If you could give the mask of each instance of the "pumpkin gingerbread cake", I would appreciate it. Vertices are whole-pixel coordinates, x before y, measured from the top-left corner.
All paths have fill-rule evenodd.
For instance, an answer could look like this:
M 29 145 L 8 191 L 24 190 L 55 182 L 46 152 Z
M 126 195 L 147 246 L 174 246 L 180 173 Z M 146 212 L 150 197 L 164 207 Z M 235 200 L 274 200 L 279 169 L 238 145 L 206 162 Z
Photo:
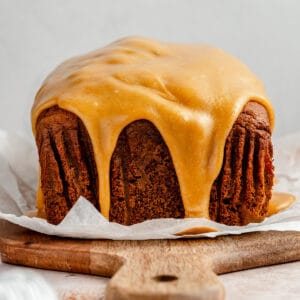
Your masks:
M 87 198 L 108 220 L 128 225 L 155 218 L 205 217 L 228 225 L 242 225 L 263 220 L 267 213 L 273 182 L 273 153 L 271 139 L 273 124 L 273 110 L 260 82 L 245 65 L 221 50 L 206 45 L 186 45 L 161 42 L 144 38 L 134 37 L 120 40 L 94 52 L 68 60 L 50 74 L 37 94 L 32 111 L 32 124 L 39 153 L 40 173 L 37 205 L 40 215 L 46 218 L 50 223 L 57 224 L 61 221 L 81 195 Z

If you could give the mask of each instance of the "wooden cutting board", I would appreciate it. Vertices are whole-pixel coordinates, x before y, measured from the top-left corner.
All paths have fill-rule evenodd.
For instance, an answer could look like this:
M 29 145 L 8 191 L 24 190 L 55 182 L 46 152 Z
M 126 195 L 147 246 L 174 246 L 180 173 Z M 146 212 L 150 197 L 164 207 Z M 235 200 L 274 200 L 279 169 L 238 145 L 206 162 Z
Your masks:
M 226 236 L 213 239 L 206 238 L 201 239 L 163 240 L 135 241 L 85 240 L 61 238 L 49 236 L 30 231 L 4 221 L 0 221 L 0 241 L 2 261 L 8 263 L 47 269 L 91 274 L 112 277 L 107 287 L 106 294 L 106 299 L 219 299 L 223 299 L 225 294 L 224 289 L 216 274 L 221 274 L 246 269 L 298 260 L 300 260 L 300 232 L 261 232 L 245 234 L 237 236 Z

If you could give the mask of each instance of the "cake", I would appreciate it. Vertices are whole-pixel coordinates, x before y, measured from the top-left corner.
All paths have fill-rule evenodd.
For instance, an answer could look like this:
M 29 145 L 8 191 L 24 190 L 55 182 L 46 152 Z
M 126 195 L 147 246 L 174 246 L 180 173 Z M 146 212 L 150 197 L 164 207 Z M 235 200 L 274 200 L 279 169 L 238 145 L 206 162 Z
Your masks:
M 167 43 L 140 37 L 132 37 L 119 40 L 99 50 L 68 60 L 56 68 L 47 78 L 38 92 L 32 110 L 32 126 L 39 154 L 40 170 L 37 204 L 39 215 L 53 224 L 59 224 L 80 196 L 84 196 L 110 221 L 129 225 L 156 218 L 205 218 L 229 225 L 241 225 L 261 221 L 266 217 L 272 193 L 273 177 L 273 154 L 271 136 L 274 120 L 273 110 L 261 83 L 243 63 L 221 50 L 210 46 Z

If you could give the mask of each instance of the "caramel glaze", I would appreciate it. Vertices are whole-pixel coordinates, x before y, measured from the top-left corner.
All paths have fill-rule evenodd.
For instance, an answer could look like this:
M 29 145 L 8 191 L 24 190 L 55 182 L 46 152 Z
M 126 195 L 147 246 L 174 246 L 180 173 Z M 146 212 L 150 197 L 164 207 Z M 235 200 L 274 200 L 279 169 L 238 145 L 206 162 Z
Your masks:
M 178 179 L 186 217 L 202 217 L 209 218 L 209 204 L 211 187 L 221 168 L 226 138 L 238 116 L 247 102 L 254 101 L 262 104 L 267 110 L 271 128 L 273 128 L 274 120 L 273 110 L 261 83 L 244 64 L 219 49 L 204 45 L 186 45 L 170 43 L 139 37 L 131 37 L 116 41 L 108 46 L 85 55 L 68 60 L 56 68 L 47 78 L 38 92 L 32 110 L 32 127 L 35 135 L 37 118 L 42 111 L 55 105 L 72 112 L 80 118 L 86 127 L 92 142 L 99 179 L 99 201 L 102 214 L 108 219 L 110 206 L 109 170 L 111 157 L 120 133 L 125 126 L 138 119 L 146 119 L 153 123 L 160 132 L 170 151 Z M 43 196 L 39 188 L 37 204 L 39 211 L 43 210 Z
M 277 213 L 289 207 L 296 201 L 296 197 L 293 195 L 288 193 L 274 192 L 272 193 L 272 197 L 269 203 L 269 207 L 267 215 L 268 217 Z

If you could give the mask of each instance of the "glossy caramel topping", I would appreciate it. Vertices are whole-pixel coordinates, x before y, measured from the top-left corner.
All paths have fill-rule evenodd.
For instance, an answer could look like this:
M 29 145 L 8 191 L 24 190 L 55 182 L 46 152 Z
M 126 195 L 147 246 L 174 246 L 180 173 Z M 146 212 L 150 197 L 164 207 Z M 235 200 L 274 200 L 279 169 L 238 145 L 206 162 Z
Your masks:
M 189 228 L 180 232 L 178 232 L 175 234 L 176 236 L 193 235 L 212 232 L 217 232 L 218 230 L 214 228 L 210 227 L 191 227 L 193 228 Z
M 268 111 L 271 127 L 273 127 L 273 111 L 261 83 L 249 70 L 245 65 L 221 50 L 206 45 L 185 45 L 161 42 L 144 38 L 134 37 L 120 40 L 102 49 L 68 60 L 50 74 L 37 94 L 32 113 L 32 124 L 34 132 L 38 115 L 45 109 L 55 105 L 74 113 L 83 121 L 91 138 L 94 150 L 96 163 L 99 176 L 100 204 L 102 214 L 108 218 L 110 205 L 110 189 L 109 174 L 110 160 L 120 133 L 125 126 L 138 119 L 146 119 L 152 122 L 160 132 L 169 148 L 178 178 L 186 217 L 209 217 L 209 204 L 211 187 L 221 168 L 226 138 L 240 112 L 248 101 L 253 100 L 263 104 Z M 43 207 L 43 199 L 39 196 L 38 207 Z
M 296 197 L 294 195 L 287 193 L 273 192 L 272 195 L 272 197 L 269 203 L 269 207 L 267 215 L 268 217 L 277 213 L 289 207 L 296 201 Z

